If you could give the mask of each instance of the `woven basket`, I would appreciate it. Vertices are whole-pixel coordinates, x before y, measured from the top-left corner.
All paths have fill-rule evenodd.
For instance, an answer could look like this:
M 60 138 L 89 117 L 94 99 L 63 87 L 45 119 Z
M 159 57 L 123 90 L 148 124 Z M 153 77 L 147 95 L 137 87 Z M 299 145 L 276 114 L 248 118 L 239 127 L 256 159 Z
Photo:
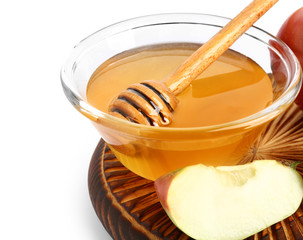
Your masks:
M 152 181 L 142 178 L 131 172 L 121 164 L 107 146 L 102 139 L 101 139 L 92 157 L 90 165 L 88 178 L 90 195 L 93 206 L 100 220 L 108 232 L 114 240 L 135 240 L 156 239 L 179 240 L 192 239 L 175 227 L 159 203 Z M 270 124 L 245 158 L 249 159 L 274 159 L 285 162 L 298 161 L 303 161 L 303 112 L 294 103 L 290 109 L 277 119 Z M 266 239 L 270 240 L 281 239 L 294 240 L 303 240 L 303 207 L 301 203 L 300 209 L 290 217 L 248 238 L 251 240 Z M 303 175 L 303 169 L 300 165 L 296 168 L 300 174 Z

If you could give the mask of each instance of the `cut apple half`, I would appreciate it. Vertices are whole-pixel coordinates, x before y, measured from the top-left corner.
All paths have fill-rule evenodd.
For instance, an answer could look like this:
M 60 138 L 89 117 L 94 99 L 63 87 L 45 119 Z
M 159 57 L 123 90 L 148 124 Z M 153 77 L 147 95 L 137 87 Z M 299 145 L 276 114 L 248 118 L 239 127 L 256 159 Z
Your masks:
M 159 178 L 155 182 L 155 186 L 158 197 L 163 207 L 172 221 L 178 228 L 191 237 L 195 239 L 216 240 L 222 239 L 226 240 L 239 239 L 243 239 L 252 235 L 290 216 L 297 210 L 301 203 L 303 195 L 303 183 L 302 178 L 295 169 L 284 165 L 274 160 L 259 160 L 248 164 L 235 166 L 214 167 L 210 167 L 200 164 L 187 167 L 165 175 Z

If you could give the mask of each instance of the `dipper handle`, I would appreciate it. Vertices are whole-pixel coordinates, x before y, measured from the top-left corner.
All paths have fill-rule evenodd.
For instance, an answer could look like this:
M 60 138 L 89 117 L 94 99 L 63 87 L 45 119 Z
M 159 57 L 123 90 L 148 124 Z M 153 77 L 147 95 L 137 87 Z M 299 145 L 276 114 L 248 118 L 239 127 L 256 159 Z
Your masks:
M 206 68 L 218 58 L 245 32 L 279 0 L 254 0 L 215 35 L 198 49 L 173 73 L 165 80 L 165 83 L 172 92 L 177 95 L 187 88 L 193 80 L 197 78 Z

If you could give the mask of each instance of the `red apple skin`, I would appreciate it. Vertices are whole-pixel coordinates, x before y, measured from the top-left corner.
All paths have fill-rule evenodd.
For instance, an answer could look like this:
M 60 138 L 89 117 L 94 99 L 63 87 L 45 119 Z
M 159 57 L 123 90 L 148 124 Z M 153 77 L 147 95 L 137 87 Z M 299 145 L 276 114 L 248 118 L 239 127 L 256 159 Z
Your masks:
M 303 65 L 303 7 L 293 13 L 283 24 L 278 32 L 277 37 L 279 38 L 289 46 L 292 50 L 298 59 L 302 67 Z M 295 101 L 303 111 L 303 90 L 301 87 L 301 90 L 296 100 Z
M 177 171 L 164 175 L 155 180 L 154 184 L 157 196 L 158 196 L 160 202 L 165 210 L 169 210 L 169 208 L 167 204 L 167 196 L 169 187 L 177 172 Z

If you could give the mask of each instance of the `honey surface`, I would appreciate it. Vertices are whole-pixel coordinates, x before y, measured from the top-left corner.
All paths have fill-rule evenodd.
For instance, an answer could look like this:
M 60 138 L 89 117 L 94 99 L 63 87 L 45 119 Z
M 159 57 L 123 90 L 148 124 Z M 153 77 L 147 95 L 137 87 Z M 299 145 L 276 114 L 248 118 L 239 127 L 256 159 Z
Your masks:
M 247 57 L 233 51 L 227 51 L 192 83 L 184 92 L 178 95 L 179 103 L 174 115 L 174 119 L 169 127 L 196 127 L 220 124 L 243 118 L 259 111 L 263 109 L 271 103 L 273 96 L 272 86 L 269 77 L 257 64 Z M 133 83 L 137 83 L 147 80 L 155 80 L 162 81 L 178 67 L 198 46 L 194 44 L 165 44 L 146 47 L 119 54 L 101 65 L 92 76 L 87 87 L 87 98 L 89 103 L 95 107 L 105 112 L 108 112 L 108 107 L 113 98 Z

